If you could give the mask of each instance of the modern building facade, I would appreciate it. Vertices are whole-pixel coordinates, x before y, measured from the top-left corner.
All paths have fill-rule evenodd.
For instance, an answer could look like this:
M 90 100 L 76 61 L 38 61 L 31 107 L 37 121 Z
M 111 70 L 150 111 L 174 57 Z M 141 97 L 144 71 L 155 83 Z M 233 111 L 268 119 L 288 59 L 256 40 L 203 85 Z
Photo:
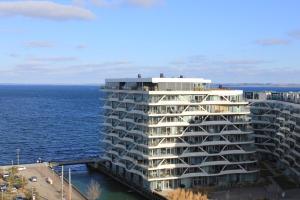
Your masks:
M 273 161 L 279 169 L 281 169 L 287 175 L 289 175 L 298 181 L 300 181 L 300 92 L 284 92 L 280 93 L 276 92 L 246 92 L 245 97 L 250 101 L 252 124 L 254 131 L 258 154 L 262 160 L 266 160 Z
M 104 121 L 102 130 L 105 153 L 102 157 L 106 167 L 129 182 L 139 185 L 148 190 L 158 189 L 162 190 L 180 187 L 215 186 L 221 186 L 255 181 L 258 173 L 257 160 L 255 155 L 256 149 L 254 143 L 253 133 L 250 126 L 248 102 L 245 101 L 241 90 L 213 89 L 209 87 L 211 81 L 198 78 L 165 78 L 161 75 L 161 78 L 149 78 L 107 79 L 105 85 Z

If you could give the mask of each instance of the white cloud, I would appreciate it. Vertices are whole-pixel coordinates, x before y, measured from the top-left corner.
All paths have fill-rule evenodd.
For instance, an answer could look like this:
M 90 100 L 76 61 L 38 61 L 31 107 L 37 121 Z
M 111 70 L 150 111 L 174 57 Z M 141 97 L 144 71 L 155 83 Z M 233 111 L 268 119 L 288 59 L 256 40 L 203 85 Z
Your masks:
M 29 0 L 31 1 L 8 1 L 0 2 L 0 16 L 21 16 L 35 18 L 40 18 L 44 19 L 61 21 L 70 20 L 90 20 L 95 18 L 95 15 L 90 11 L 84 8 L 71 5 L 67 5 L 56 3 L 49 1 L 35 1 Z
M 16 58 L 20 57 L 20 55 L 16 53 L 11 53 L 10 52 L 9 57 Z
M 268 62 L 264 60 L 250 59 L 234 59 L 230 60 L 227 60 L 223 61 L 223 64 L 234 65 L 256 65 L 268 63 Z
M 25 32 L 25 30 L 17 28 L 0 28 L 0 33 L 15 34 L 21 34 Z
M 75 5 L 84 6 L 89 3 L 96 6 L 101 7 L 117 7 L 129 5 L 131 6 L 144 7 L 152 7 L 163 3 L 164 0 L 73 0 L 73 2 Z
M 296 39 L 300 39 L 300 30 L 294 30 L 296 31 L 292 31 L 288 33 L 289 36 L 295 38 Z
M 112 72 L 119 73 L 120 71 L 125 72 L 130 69 L 128 67 L 131 63 L 132 62 L 125 60 L 120 60 L 118 61 L 112 61 L 95 64 L 83 64 L 73 65 L 66 67 L 61 68 L 61 72 L 62 71 L 69 73 L 86 73 L 91 72 L 89 73 L 97 72 L 101 72 L 105 71 L 108 72 Z
M 50 48 L 54 46 L 54 44 L 48 41 L 27 41 L 29 42 L 25 42 L 25 46 L 27 47 L 34 48 Z
M 127 3 L 131 5 L 139 6 L 144 7 L 151 7 L 162 3 L 162 0 L 127 0 Z
M 274 38 L 272 39 L 266 39 L 256 40 L 255 43 L 259 45 L 266 46 L 284 45 L 286 45 L 290 43 L 290 41 L 288 40 L 282 39 L 278 39 Z
M 233 59 L 215 58 L 213 59 L 201 54 L 197 55 L 189 56 L 188 57 L 175 60 L 169 63 L 172 65 L 174 65 L 178 67 L 188 67 L 207 66 L 227 67 L 232 66 L 253 66 L 257 65 L 266 64 L 270 62 L 262 59 L 248 58 L 237 59 Z
M 13 71 L 18 72 L 26 72 L 27 70 L 31 72 L 35 71 L 56 74 L 72 74 L 95 73 L 97 72 L 102 73 L 105 71 L 111 73 L 127 72 L 129 70 L 128 66 L 132 63 L 125 60 L 116 61 L 112 61 L 94 64 L 77 64 L 65 65 L 65 62 L 72 62 L 78 59 L 75 57 L 46 57 L 44 58 L 31 58 L 27 59 L 23 62 L 16 65 Z
M 67 56 L 58 56 L 56 57 L 33 57 L 28 59 L 28 61 L 33 62 L 66 62 L 79 60 L 75 57 Z
M 88 47 L 84 44 L 79 44 L 74 48 L 79 49 L 84 49 Z

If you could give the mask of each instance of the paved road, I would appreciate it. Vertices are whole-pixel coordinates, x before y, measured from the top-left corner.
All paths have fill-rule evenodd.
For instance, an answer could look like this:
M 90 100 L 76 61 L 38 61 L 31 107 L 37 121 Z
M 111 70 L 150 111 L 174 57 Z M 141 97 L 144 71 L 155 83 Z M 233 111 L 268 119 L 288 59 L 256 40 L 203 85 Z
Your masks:
M 38 181 L 34 182 L 28 181 L 28 185 L 27 186 L 30 190 L 32 187 L 36 189 L 41 197 L 46 200 L 57 200 L 61 199 L 61 181 L 60 177 L 47 167 L 47 165 L 43 163 L 39 164 L 37 164 L 21 165 L 26 167 L 26 169 L 19 172 L 22 176 L 23 176 L 28 180 L 31 176 L 36 176 Z M 72 200 L 85 200 L 85 199 L 80 193 L 73 189 L 72 190 Z M 69 187 L 68 183 L 64 181 L 64 193 L 66 198 L 64 199 L 68 199 L 68 187 Z M 53 181 L 53 184 L 51 185 L 46 182 L 46 177 L 50 177 Z

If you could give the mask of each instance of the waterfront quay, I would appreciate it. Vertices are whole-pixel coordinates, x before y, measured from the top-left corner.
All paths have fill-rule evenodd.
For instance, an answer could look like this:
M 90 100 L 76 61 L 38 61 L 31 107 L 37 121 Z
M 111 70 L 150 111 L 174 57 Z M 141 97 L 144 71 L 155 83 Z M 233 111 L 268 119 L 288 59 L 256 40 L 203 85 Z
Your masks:
M 89 168 L 92 170 L 97 171 L 108 176 L 114 180 L 118 182 L 131 190 L 135 192 L 143 197 L 143 199 L 154 200 L 167 200 L 168 193 L 161 193 L 154 191 L 145 190 L 145 188 L 141 187 L 142 186 L 136 184 L 133 182 L 129 182 L 126 180 L 121 176 L 106 168 L 101 162 L 97 162 L 97 163 L 90 164 L 92 163 L 87 164 L 88 168 Z
M 18 170 L 16 174 L 18 176 L 23 177 L 26 183 L 25 188 L 22 190 L 14 192 L 15 194 L 12 196 L 20 196 L 25 197 L 24 190 L 31 191 L 31 193 L 36 193 L 39 198 L 37 199 L 55 200 L 62 199 L 62 183 L 61 178 L 53 169 L 49 167 L 48 163 L 38 163 L 34 164 L 23 164 L 19 166 L 12 166 L 18 168 L 22 168 L 22 170 Z M 63 185 L 64 196 L 63 194 L 64 199 L 81 200 L 86 200 L 87 198 L 82 194 L 72 185 L 71 190 L 71 199 L 69 196 L 69 185 L 68 181 L 64 180 Z M 3 174 L 9 172 L 12 167 L 11 165 L 9 166 L 0 166 L 0 169 Z M 36 178 L 36 182 L 31 180 L 32 176 Z

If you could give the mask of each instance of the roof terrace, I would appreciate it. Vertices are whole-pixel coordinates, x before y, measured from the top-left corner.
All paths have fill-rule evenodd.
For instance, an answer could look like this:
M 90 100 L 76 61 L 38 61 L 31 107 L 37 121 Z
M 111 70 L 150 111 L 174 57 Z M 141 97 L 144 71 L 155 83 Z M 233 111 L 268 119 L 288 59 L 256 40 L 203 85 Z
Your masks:
M 208 88 L 211 82 L 211 80 L 207 80 L 202 78 L 183 78 L 183 75 L 178 78 L 166 78 L 161 74 L 162 75 L 158 78 L 141 78 L 140 74 L 137 78 L 126 78 L 110 79 L 106 79 L 105 82 L 105 89 L 124 90 L 130 90 L 151 91 L 199 91 L 204 90 Z

